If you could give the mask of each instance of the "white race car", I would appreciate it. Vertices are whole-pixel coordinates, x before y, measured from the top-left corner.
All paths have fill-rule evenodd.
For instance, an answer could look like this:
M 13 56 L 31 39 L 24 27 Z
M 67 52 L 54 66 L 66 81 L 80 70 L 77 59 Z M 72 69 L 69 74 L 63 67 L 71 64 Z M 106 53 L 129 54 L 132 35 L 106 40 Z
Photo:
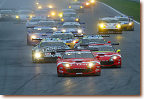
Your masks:
M 122 30 L 121 23 L 119 23 L 119 20 L 117 18 L 113 17 L 107 17 L 103 18 L 100 18 L 97 25 L 98 29 L 97 27 L 98 33 L 122 33 Z
M 62 27 L 61 31 L 64 32 L 69 32 L 73 33 L 75 37 L 82 37 L 85 33 L 84 32 L 84 28 L 81 27 L 80 23 L 76 22 L 64 22 L 62 26 Z
M 20 10 L 16 11 L 17 14 L 15 16 L 15 17 L 17 20 L 26 21 L 30 19 L 35 16 L 36 15 L 34 15 L 32 10 Z
M 61 18 L 61 22 L 76 22 L 74 21 L 79 22 L 80 21 L 79 16 L 78 17 L 77 13 L 73 12 L 65 12 L 64 14 L 63 12 L 63 17 Z
M 38 25 L 39 21 L 48 19 L 45 17 L 45 18 L 37 16 L 35 18 L 34 16 L 31 20 L 27 20 L 26 25 L 27 28 L 32 28 Z
M 75 10 L 77 12 L 84 12 L 84 8 L 81 2 L 77 1 L 78 2 L 71 2 L 69 6 L 69 8 L 71 8 Z

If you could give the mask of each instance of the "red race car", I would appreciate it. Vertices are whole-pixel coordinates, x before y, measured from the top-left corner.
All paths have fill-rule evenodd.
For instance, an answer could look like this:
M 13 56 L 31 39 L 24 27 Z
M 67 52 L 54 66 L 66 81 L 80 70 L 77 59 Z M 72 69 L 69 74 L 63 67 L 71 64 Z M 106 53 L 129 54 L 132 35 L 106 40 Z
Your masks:
M 58 77 L 72 75 L 95 75 L 99 76 L 101 73 L 101 69 L 100 62 L 95 58 L 94 57 L 90 50 L 69 50 L 65 52 L 62 57 L 59 57 L 57 61 L 57 73 Z
M 117 52 L 113 47 L 112 45 L 116 45 L 118 44 L 90 44 L 88 47 L 88 49 L 94 50 L 92 52 L 95 57 L 100 61 L 102 67 L 119 67 L 120 69 L 121 65 L 121 56 L 120 51 L 118 48 Z

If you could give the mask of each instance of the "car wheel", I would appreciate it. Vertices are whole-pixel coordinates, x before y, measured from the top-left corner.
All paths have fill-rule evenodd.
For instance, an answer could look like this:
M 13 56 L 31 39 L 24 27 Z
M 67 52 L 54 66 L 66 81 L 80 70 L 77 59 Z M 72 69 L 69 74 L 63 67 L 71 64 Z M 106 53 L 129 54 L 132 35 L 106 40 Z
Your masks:
M 101 72 L 98 72 L 94 75 L 96 76 L 100 76 L 101 74 Z
M 58 73 L 57 74 L 58 77 L 63 77 L 63 75 Z
M 133 31 L 134 31 L 134 27 L 130 30 Z
M 121 65 L 118 65 L 115 67 L 120 68 L 121 68 Z

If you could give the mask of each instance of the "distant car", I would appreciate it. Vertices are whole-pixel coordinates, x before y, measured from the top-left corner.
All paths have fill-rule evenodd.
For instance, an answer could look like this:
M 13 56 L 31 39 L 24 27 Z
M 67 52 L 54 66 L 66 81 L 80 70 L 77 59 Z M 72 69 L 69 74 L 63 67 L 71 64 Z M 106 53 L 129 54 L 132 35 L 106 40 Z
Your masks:
M 122 28 L 121 24 L 117 18 L 113 17 L 104 17 L 106 18 L 101 18 L 99 19 L 97 27 L 98 33 L 122 33 Z
M 92 44 L 96 44 L 99 43 L 103 44 L 107 43 L 101 35 L 86 35 L 88 36 L 84 36 L 77 44 L 75 44 L 74 48 L 81 49 L 87 49 L 88 45 Z M 105 34 L 105 36 L 106 36 L 106 35 Z
M 77 1 L 76 2 L 72 2 L 69 4 L 69 8 L 72 9 L 73 9 L 77 12 L 84 12 L 84 7 L 81 2 Z
M 116 19 L 117 17 L 120 23 L 121 23 L 122 27 L 123 30 L 134 31 L 134 22 L 132 18 L 128 16 L 116 16 Z
M 87 1 L 86 1 L 82 3 L 85 9 L 86 8 L 90 8 L 91 7 L 91 3 Z
M 8 21 L 15 20 L 16 11 L 13 9 L 0 9 L 0 21 Z
M 56 50 L 65 50 L 70 49 L 69 46 L 68 46 L 62 41 L 56 39 L 46 38 L 48 39 L 43 39 L 39 44 L 32 49 L 32 60 L 34 63 L 41 62 L 56 62 L 56 59 L 59 57 L 61 57 L 61 53 L 63 52 L 59 52 Z
M 15 17 L 17 20 L 23 21 L 26 21 L 30 19 L 35 16 L 32 10 L 19 10 L 15 12 L 17 13 Z
M 39 21 L 46 20 L 46 18 L 44 18 L 36 16 L 37 17 L 32 17 L 32 19 L 28 20 L 27 19 L 26 26 L 28 28 L 33 28 L 38 25 Z
M 66 33 L 56 33 L 52 34 L 51 38 L 56 38 L 61 40 L 72 49 L 74 48 L 75 44 L 79 42 L 79 38 L 75 37 L 74 36 L 72 33 L 68 32 Z
M 63 17 L 61 18 L 61 22 L 79 22 L 80 20 L 78 15 L 76 14 L 78 13 L 70 12 L 65 13 L 67 12 L 63 13 Z
M 85 34 L 84 29 L 78 22 L 64 22 L 62 26 L 62 27 L 61 31 L 64 32 L 70 32 L 74 34 L 74 36 L 79 37 L 81 37 Z
M 73 50 L 68 50 L 70 51 L 66 51 L 63 55 L 63 56 L 58 58 L 57 63 L 57 74 L 60 78 L 61 76 L 76 75 L 95 75 L 100 76 L 101 72 L 101 68 L 100 63 L 96 58 L 94 58 L 93 54 L 88 50 L 83 50 L 79 51 Z
M 29 29 L 27 35 L 27 45 L 34 45 L 38 44 L 41 40 L 45 38 L 49 38 L 53 33 L 54 31 L 55 33 L 55 28 L 49 27 L 36 27 Z
M 57 21 L 51 20 L 40 20 L 37 24 L 36 26 L 47 27 L 52 27 L 56 29 L 57 29 L 57 25 L 58 26 L 56 22 Z
M 115 50 L 111 44 L 100 44 L 96 43 L 98 44 L 90 44 L 88 47 L 89 50 L 94 50 L 92 52 L 95 57 L 100 61 L 101 65 L 101 66 L 106 67 L 116 67 L 120 68 L 121 66 L 121 56 L 119 48 L 116 52 L 116 48 Z

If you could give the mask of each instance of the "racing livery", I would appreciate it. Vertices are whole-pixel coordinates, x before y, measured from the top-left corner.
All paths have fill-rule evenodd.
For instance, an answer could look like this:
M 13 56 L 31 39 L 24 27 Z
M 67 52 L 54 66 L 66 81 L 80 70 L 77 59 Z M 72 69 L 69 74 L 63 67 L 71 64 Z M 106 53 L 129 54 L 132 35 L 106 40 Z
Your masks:
M 98 28 L 97 27 L 98 33 L 122 33 L 122 28 L 120 23 L 118 19 L 114 17 L 107 17 L 103 18 L 100 18 L 97 26 Z
M 53 38 L 57 38 L 61 40 L 72 49 L 73 49 L 76 43 L 78 43 L 79 39 L 77 37 L 73 37 L 75 36 L 71 33 L 67 32 L 63 33 L 55 33 L 50 37 Z
M 58 58 L 57 63 L 57 74 L 60 78 L 60 76 L 73 75 L 97 75 L 99 76 L 101 72 L 101 68 L 100 63 L 96 58 L 94 58 L 93 54 L 88 50 L 79 50 L 81 51 L 75 50 L 69 50 L 65 52 L 63 56 Z
M 62 41 L 55 39 L 48 38 L 44 39 L 36 46 L 32 49 L 32 60 L 34 63 L 37 62 L 45 62 L 43 61 L 55 62 L 58 57 L 61 57 L 61 53 L 63 52 L 58 52 L 58 50 L 65 50 L 70 49 L 69 46 L 68 46 Z
M 121 66 L 121 56 L 119 48 L 117 51 L 113 48 L 112 44 L 90 44 L 88 47 L 89 50 L 92 50 L 93 55 L 100 61 L 101 65 L 101 66 L 106 67 L 116 67 L 120 68 Z
M 134 22 L 132 18 L 133 17 L 127 16 L 116 16 L 116 19 L 117 17 L 122 26 L 122 29 L 125 30 L 134 31 Z

